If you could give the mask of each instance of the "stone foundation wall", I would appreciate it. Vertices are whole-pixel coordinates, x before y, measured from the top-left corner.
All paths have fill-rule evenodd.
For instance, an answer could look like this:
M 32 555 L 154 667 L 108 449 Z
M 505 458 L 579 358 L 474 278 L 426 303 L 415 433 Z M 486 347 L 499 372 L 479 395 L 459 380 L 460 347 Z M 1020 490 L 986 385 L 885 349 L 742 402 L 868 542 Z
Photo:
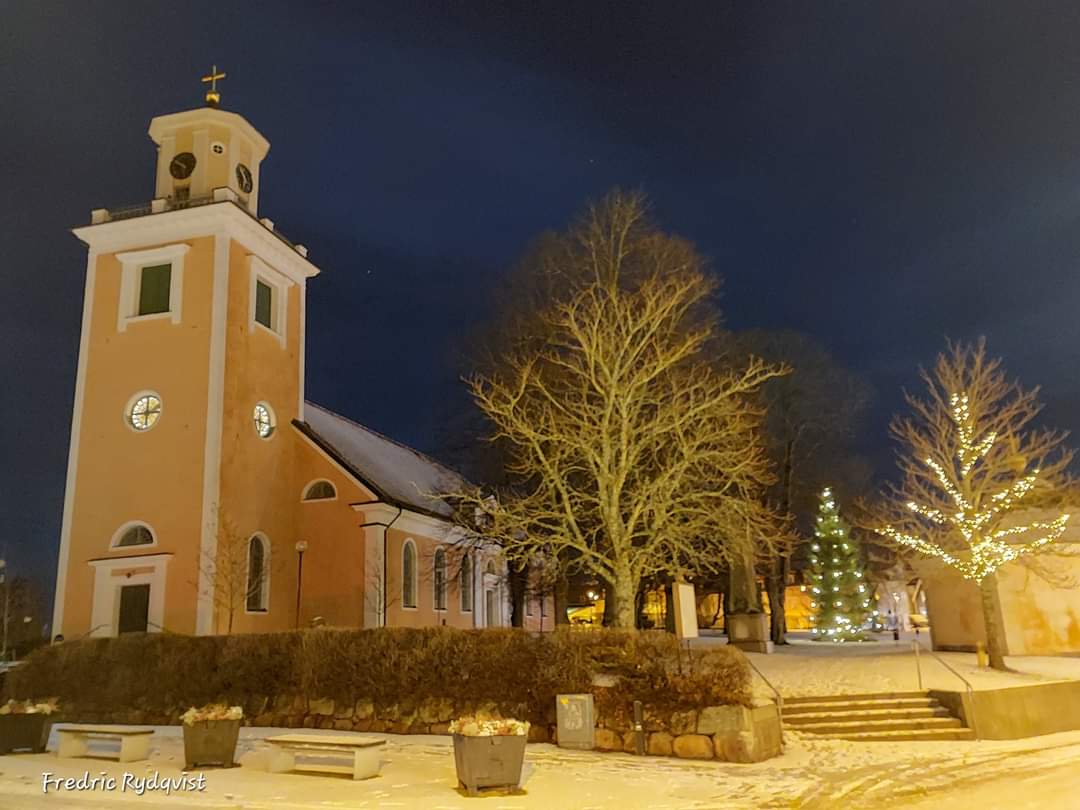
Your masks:
M 649 755 L 742 762 L 756 762 L 781 754 L 780 717 L 772 702 L 749 708 L 731 705 L 662 713 L 645 711 L 646 750 Z M 245 726 L 317 729 L 374 733 L 446 735 L 452 719 L 475 710 L 497 715 L 494 705 L 461 710 L 448 700 L 426 700 L 414 706 L 394 705 L 378 708 L 368 699 L 351 702 L 296 696 L 251 700 L 245 707 Z M 188 707 L 178 707 L 168 713 L 138 710 L 114 711 L 66 705 L 54 722 L 180 725 L 180 716 Z M 633 753 L 635 740 L 631 716 L 621 713 L 597 714 L 595 742 L 597 750 Z M 528 737 L 530 743 L 557 742 L 554 705 L 543 722 L 532 721 Z
M 672 756 L 691 759 L 715 759 L 733 762 L 756 762 L 780 755 L 782 748 L 780 716 L 774 703 L 768 702 L 749 708 L 733 705 L 709 707 L 700 710 L 678 711 L 667 714 L 657 714 L 646 710 L 643 725 L 646 735 L 646 753 L 656 756 Z M 635 749 L 635 732 L 625 717 L 598 715 L 595 741 L 597 750 L 633 753 Z

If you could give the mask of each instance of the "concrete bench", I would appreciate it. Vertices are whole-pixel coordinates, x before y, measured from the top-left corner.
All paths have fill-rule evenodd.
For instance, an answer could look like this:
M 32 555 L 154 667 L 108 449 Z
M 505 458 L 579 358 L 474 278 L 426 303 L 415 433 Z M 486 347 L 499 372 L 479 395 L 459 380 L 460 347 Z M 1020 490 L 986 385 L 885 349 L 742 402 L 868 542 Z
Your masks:
M 321 773 L 346 774 L 357 780 L 378 776 L 381 764 L 380 755 L 386 739 L 372 737 L 308 734 L 289 734 L 264 738 L 272 747 L 267 769 L 275 774 L 296 770 L 296 756 L 344 758 L 351 755 L 353 761 L 351 766 L 322 764 L 318 765 L 305 764 L 303 769 Z
M 59 741 L 58 756 L 68 758 L 88 756 L 88 741 L 92 739 L 97 740 L 118 740 L 120 744 L 118 761 L 123 763 L 148 759 L 150 739 L 154 732 L 153 728 L 120 728 L 109 726 L 74 725 L 58 729 Z

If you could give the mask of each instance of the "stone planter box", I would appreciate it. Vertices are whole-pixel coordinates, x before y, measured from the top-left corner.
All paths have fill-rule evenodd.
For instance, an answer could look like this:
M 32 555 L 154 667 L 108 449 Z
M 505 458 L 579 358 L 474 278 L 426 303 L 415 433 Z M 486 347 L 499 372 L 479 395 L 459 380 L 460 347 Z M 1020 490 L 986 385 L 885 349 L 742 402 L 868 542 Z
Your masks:
M 27 750 L 34 753 L 45 753 L 52 722 L 48 715 L 37 713 L 35 714 L 16 714 L 0 715 L 0 755 L 19 750 Z
M 185 767 L 189 770 L 199 766 L 216 765 L 226 767 L 233 767 L 241 720 L 213 720 L 183 725 L 185 760 Z
M 526 735 L 489 736 L 485 737 L 453 734 L 456 770 L 459 784 L 471 796 L 476 796 L 481 790 L 494 788 L 509 789 L 517 788 L 520 781 L 526 744 Z

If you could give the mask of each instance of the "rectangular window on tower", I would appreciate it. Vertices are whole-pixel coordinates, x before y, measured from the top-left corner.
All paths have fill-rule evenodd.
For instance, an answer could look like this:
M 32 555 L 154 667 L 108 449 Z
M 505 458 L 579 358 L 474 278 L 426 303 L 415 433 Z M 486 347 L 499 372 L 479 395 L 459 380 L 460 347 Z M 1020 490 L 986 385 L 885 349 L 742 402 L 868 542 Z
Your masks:
M 288 317 L 289 288 L 293 282 L 286 276 L 268 265 L 254 255 L 249 255 L 249 282 L 250 286 L 249 311 L 249 331 L 270 331 L 276 338 L 283 349 L 286 345 L 286 336 Z
M 273 287 L 261 280 L 256 280 L 255 320 L 267 328 L 276 331 L 273 321 L 274 311 L 273 301 L 274 295 Z
M 165 313 L 170 312 L 170 297 L 172 265 L 168 263 L 142 267 L 140 271 L 137 316 Z

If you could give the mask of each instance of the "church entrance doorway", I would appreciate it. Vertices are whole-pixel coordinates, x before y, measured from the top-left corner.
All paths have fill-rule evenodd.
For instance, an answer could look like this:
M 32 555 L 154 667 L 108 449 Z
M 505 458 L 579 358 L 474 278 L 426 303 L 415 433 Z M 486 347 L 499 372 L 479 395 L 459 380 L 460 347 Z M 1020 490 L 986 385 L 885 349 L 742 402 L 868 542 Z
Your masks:
M 150 598 L 150 584 L 129 585 L 121 586 L 118 623 L 118 634 L 141 632 L 147 632 Z

